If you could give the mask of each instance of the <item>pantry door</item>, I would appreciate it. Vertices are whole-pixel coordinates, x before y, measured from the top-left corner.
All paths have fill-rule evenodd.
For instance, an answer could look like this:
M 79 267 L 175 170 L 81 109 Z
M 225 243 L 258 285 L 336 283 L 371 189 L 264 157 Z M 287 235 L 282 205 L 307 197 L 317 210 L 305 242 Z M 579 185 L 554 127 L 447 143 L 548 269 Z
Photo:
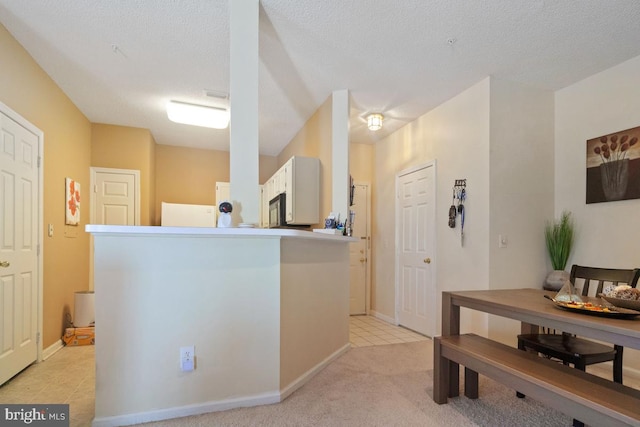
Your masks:
M 436 331 L 436 318 L 437 314 L 436 303 L 437 298 L 435 284 L 435 161 L 424 166 L 401 172 L 396 179 L 396 193 L 397 199 L 396 222 L 396 318 L 399 324 L 422 334 L 433 337 Z
M 0 326 L 0 384 L 5 382 L 29 365 L 39 359 L 43 348 L 39 340 L 42 327 L 42 262 L 40 249 L 42 242 L 42 187 L 41 162 L 43 146 L 43 133 L 0 102 Z
M 90 223 L 105 225 L 140 225 L 140 171 L 136 170 L 90 167 L 90 174 Z M 93 290 L 94 268 L 94 253 L 93 234 L 90 238 L 89 290 Z

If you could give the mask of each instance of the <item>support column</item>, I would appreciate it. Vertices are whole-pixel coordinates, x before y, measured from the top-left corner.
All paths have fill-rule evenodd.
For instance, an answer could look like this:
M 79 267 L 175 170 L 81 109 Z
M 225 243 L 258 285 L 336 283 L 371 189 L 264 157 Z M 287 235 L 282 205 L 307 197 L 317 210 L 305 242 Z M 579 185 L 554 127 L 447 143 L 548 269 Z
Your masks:
M 259 59 L 258 55 L 259 35 L 259 0 L 234 0 L 229 2 L 230 10 L 230 178 L 230 196 L 234 208 L 232 216 L 236 225 L 241 222 L 258 225 L 260 208 L 259 170 L 258 111 L 258 81 Z
M 340 214 L 340 221 L 343 222 L 348 219 L 349 207 L 349 112 L 349 90 L 338 90 L 333 92 L 332 97 L 332 206 L 331 211 Z

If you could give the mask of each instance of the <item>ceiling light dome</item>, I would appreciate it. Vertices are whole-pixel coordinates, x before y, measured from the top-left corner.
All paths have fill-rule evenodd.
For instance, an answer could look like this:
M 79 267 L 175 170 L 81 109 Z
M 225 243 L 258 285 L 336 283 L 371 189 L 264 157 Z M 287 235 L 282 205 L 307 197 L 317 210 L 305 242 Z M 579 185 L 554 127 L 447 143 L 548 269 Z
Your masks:
M 367 116 L 367 125 L 369 129 L 369 130 L 374 131 L 380 130 L 382 128 L 382 124 L 384 117 L 382 114 L 378 113 L 373 113 Z
M 226 109 L 186 103 L 175 101 L 169 101 L 167 105 L 167 113 L 169 120 L 179 123 L 218 129 L 228 128 L 230 117 L 229 111 Z

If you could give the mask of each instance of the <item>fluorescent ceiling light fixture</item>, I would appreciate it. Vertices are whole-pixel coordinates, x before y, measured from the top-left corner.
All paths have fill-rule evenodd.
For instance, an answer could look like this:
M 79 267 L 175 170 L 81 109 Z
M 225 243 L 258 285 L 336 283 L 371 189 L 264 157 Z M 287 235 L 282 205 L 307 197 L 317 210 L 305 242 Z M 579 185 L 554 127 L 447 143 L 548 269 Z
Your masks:
M 167 104 L 167 117 L 173 122 L 218 129 L 228 128 L 230 117 L 229 111 L 226 109 L 186 103 L 175 101 L 169 101 Z
M 369 130 L 374 131 L 380 130 L 382 127 L 382 123 L 384 118 L 382 114 L 378 113 L 374 113 L 367 116 L 367 125 L 369 129 Z

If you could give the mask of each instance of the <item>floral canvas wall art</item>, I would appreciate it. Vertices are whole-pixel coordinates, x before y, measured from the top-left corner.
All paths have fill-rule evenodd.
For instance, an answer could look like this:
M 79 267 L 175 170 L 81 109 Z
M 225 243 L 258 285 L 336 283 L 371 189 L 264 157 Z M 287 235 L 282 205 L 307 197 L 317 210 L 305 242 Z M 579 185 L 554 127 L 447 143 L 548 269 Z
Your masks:
M 80 184 L 74 180 L 70 178 L 65 178 L 66 189 L 65 193 L 66 197 L 66 204 L 65 224 L 70 225 L 78 225 L 80 221 Z
M 586 204 L 640 198 L 640 127 L 633 128 L 587 140 L 586 196 Z

